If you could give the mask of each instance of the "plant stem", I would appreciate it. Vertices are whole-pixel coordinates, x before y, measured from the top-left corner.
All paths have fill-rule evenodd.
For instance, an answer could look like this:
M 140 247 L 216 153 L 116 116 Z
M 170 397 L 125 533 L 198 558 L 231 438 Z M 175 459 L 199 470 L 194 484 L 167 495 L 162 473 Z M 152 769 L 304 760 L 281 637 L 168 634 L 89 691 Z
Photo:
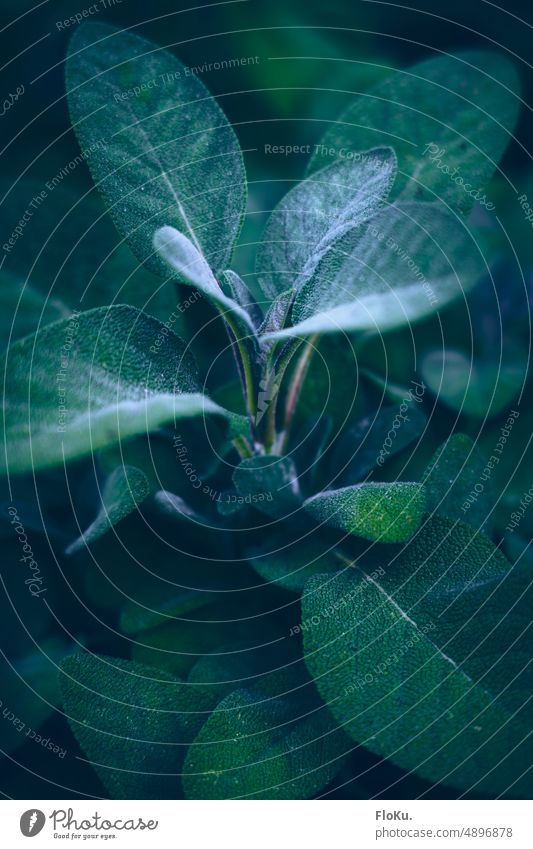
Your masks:
M 296 410 L 299 397 L 304 384 L 306 375 L 320 334 L 314 334 L 305 342 L 304 349 L 301 354 L 297 363 L 286 401 L 284 423 L 283 449 L 286 449 L 294 416 Z
M 248 347 L 245 340 L 241 338 L 240 332 L 238 326 L 227 313 L 224 317 L 233 335 L 235 343 L 239 351 L 244 383 L 245 397 L 248 413 L 252 423 L 254 422 L 257 411 L 257 394 L 252 363 Z
M 253 451 L 250 446 L 247 440 L 243 436 L 239 436 L 233 440 L 233 444 L 241 459 L 244 459 L 253 457 Z
M 286 370 L 295 353 L 301 345 L 301 340 L 295 339 L 290 342 L 279 357 L 275 364 L 272 364 L 270 359 L 267 369 L 271 368 L 275 374 L 275 380 L 273 386 L 273 391 L 266 417 L 266 425 L 264 437 L 264 446 L 267 454 L 271 452 L 277 441 L 276 425 L 277 403 L 278 396 L 282 381 Z

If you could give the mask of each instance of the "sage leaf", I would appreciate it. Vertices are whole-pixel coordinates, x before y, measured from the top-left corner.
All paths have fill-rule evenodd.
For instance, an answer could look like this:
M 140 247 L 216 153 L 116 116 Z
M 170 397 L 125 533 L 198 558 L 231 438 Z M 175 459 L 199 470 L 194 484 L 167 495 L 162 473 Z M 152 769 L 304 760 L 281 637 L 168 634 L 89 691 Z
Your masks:
M 225 415 L 223 410 L 199 392 L 195 363 L 184 343 L 158 321 L 127 305 L 92 310 L 48 326 L 38 333 L 17 342 L 8 351 L 2 364 L 5 380 L 5 408 L 4 412 L 6 451 L 2 452 L 1 469 L 14 473 L 49 467 L 78 458 L 179 419 L 212 414 Z M 164 345 L 158 348 L 155 343 L 164 337 Z
M 220 280 L 221 286 L 227 290 L 231 299 L 237 303 L 247 312 L 251 319 L 255 329 L 257 329 L 262 325 L 264 318 L 263 313 L 254 296 L 246 284 L 236 272 L 230 269 L 226 269 L 222 274 Z
M 236 487 L 247 503 L 269 516 L 278 517 L 283 516 L 298 510 L 302 503 L 297 474 L 294 464 L 290 458 L 273 455 L 264 455 L 245 459 L 236 468 L 233 474 L 233 480 Z
M 382 332 L 422 319 L 464 294 L 477 282 L 483 271 L 483 261 L 463 223 L 457 218 L 434 205 L 409 202 L 397 204 L 379 212 L 368 222 L 346 233 L 325 252 L 312 277 L 297 294 L 292 311 L 292 327 L 266 335 L 267 340 L 321 333 L 338 333 L 363 330 Z
M 294 293 L 293 289 L 288 289 L 276 296 L 270 305 L 266 313 L 264 320 L 259 329 L 260 336 L 266 336 L 270 333 L 281 330 L 285 325 L 288 318 L 294 297 Z
M 149 480 L 142 470 L 131 466 L 123 466 L 114 470 L 106 480 L 101 493 L 101 503 L 97 516 L 81 536 L 69 545 L 66 551 L 67 554 L 72 554 L 100 538 L 116 524 L 136 510 L 141 503 L 151 494 L 151 488 Z
M 325 491 L 305 500 L 304 508 L 319 522 L 327 524 L 368 540 L 386 543 L 397 543 L 404 542 L 410 538 L 420 525 L 425 511 L 425 502 L 424 491 L 420 484 L 404 482 L 392 483 L 363 483 L 336 490 Z
M 257 256 L 256 271 L 260 288 L 268 298 L 273 299 L 288 289 L 299 289 L 312 274 L 321 256 L 333 240 L 337 239 L 345 227 L 356 227 L 371 216 L 386 200 L 396 174 L 396 158 L 391 148 L 368 150 L 359 162 L 337 162 L 299 183 L 287 193 L 269 218 Z
M 79 654 L 67 659 L 62 665 L 60 680 L 64 710 L 74 734 L 113 799 L 154 799 L 175 798 L 179 787 L 180 760 L 183 756 L 183 729 L 177 704 L 177 692 L 182 685 L 168 674 L 118 658 L 87 654 Z
M 302 604 L 303 621 L 319 622 L 304 632 L 305 659 L 321 695 L 341 727 L 371 751 L 431 782 L 441 782 L 477 794 L 518 796 L 528 792 L 531 721 L 531 677 L 530 598 L 523 595 L 523 584 L 515 585 L 510 565 L 496 547 L 484 536 L 466 525 L 435 517 L 425 524 L 400 555 L 369 575 L 367 565 L 324 578 L 312 577 L 306 586 Z M 328 618 L 320 614 L 326 607 L 330 612 Z
M 223 699 L 201 730 L 188 751 L 184 766 L 183 783 L 187 799 L 234 799 L 238 798 L 271 799 L 302 799 L 311 798 L 330 782 L 343 763 L 343 756 L 349 747 L 342 733 L 336 730 L 326 712 L 322 710 L 316 715 L 287 727 L 291 717 L 290 708 L 285 700 L 261 700 L 250 690 L 238 690 Z
M 487 203 L 483 190 L 512 136 L 520 105 L 520 85 L 514 66 L 500 54 L 477 50 L 437 56 L 425 60 L 404 71 L 398 71 L 355 100 L 328 129 L 311 159 L 309 173 L 314 173 L 330 162 L 331 158 L 357 156 L 357 152 L 381 144 L 392 145 L 398 157 L 398 178 L 394 187 L 394 196 L 404 199 L 427 200 L 441 199 L 443 203 L 462 212 L 467 212 L 477 200 Z
M 474 358 L 458 350 L 447 349 L 444 354 L 440 351 L 431 351 L 423 359 L 421 365 L 421 373 L 430 390 L 446 406 L 458 412 L 481 419 L 496 416 L 505 410 L 522 389 L 526 376 L 525 362 L 527 358 L 527 351 L 516 352 L 514 356 L 507 350 L 504 362 Z
M 72 123 L 96 184 L 112 214 L 118 228 L 139 260 L 156 273 L 166 276 L 168 270 L 152 247 L 153 234 L 160 226 L 171 225 L 186 235 L 216 271 L 227 267 L 240 226 L 246 198 L 244 170 L 240 148 L 230 123 L 196 74 L 185 74 L 185 68 L 172 54 L 137 35 L 106 24 L 91 22 L 77 29 L 71 41 L 67 61 L 67 94 Z
M 486 532 L 491 528 L 490 509 L 493 505 L 490 482 L 491 473 L 499 461 L 498 457 L 487 460 L 471 439 L 465 434 L 458 433 L 451 436 L 437 451 L 430 461 L 422 479 L 426 495 L 427 509 L 428 513 L 468 523 L 477 529 L 483 527 Z M 477 491 L 478 486 L 483 487 L 481 496 Z
M 244 336 L 251 336 L 255 339 L 255 328 L 249 313 L 234 300 L 226 295 L 216 280 L 206 261 L 189 239 L 173 227 L 166 226 L 157 230 L 154 236 L 154 247 L 159 256 L 176 272 L 187 282 L 196 286 L 215 306 L 222 313 L 228 313 L 235 318 L 243 329 Z

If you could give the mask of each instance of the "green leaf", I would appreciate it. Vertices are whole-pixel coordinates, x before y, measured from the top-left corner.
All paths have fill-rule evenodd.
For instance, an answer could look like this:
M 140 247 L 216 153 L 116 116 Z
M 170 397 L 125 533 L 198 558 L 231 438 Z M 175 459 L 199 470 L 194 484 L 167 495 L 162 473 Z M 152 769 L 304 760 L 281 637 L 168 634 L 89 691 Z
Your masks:
M 147 588 L 143 593 L 142 603 L 130 600 L 125 605 L 120 616 L 120 626 L 122 631 L 127 634 L 138 634 L 144 631 L 151 630 L 168 623 L 217 600 L 219 596 L 216 592 L 176 587 L 172 588 L 165 584 Z
M 526 376 L 527 351 L 517 351 L 515 356 L 507 356 L 511 352 L 506 352 L 506 362 L 485 361 L 480 358 L 473 358 L 460 351 L 448 349 L 443 356 L 442 351 L 432 351 L 423 358 L 421 365 L 421 374 L 430 389 L 442 403 L 454 410 L 481 419 L 498 415 L 506 409 L 523 387 Z
M 250 290 L 242 279 L 235 271 L 228 269 L 223 272 L 221 276 L 221 285 L 233 300 L 241 306 L 248 314 L 252 321 L 254 328 L 259 328 L 263 322 L 264 318 L 263 313 L 255 298 Z
M 236 602 L 228 600 L 209 605 L 196 606 L 192 615 L 173 613 L 163 607 L 159 621 L 166 622 L 138 635 L 132 649 L 132 659 L 142 664 L 164 670 L 176 676 L 185 677 L 199 658 L 213 651 L 221 651 L 221 647 L 231 643 L 246 643 L 248 654 L 253 657 L 263 646 L 267 646 L 279 640 L 280 623 L 265 615 L 264 601 L 260 603 L 257 597 L 241 591 Z M 220 591 L 227 596 L 228 584 L 227 578 Z M 261 595 L 264 599 L 264 586 Z
M 270 305 L 265 315 L 264 320 L 259 329 L 259 335 L 264 336 L 280 330 L 284 327 L 289 315 L 294 296 L 294 290 L 291 288 L 277 295 Z
M 193 285 L 206 296 L 223 315 L 229 313 L 229 317 L 235 318 L 244 336 L 255 338 L 255 327 L 249 313 L 233 299 L 225 295 L 204 258 L 188 238 L 169 225 L 156 230 L 154 237 L 154 247 L 157 253 L 180 278 Z
M 97 516 L 81 536 L 68 546 L 66 553 L 71 554 L 76 552 L 91 544 L 105 534 L 115 525 L 138 508 L 138 505 L 148 498 L 152 491 L 149 480 L 141 470 L 132 466 L 123 466 L 115 469 L 106 480 L 101 493 L 101 503 Z
M 373 386 L 378 388 L 380 393 L 380 398 L 387 398 L 393 402 L 401 404 L 409 394 L 409 390 L 415 393 L 420 400 L 425 390 L 425 385 L 413 380 L 411 382 L 415 388 L 392 382 L 387 375 L 384 376 L 366 367 L 361 367 L 360 372 L 368 381 Z M 376 341 L 380 338 L 376 336 L 369 336 L 365 339 Z M 421 387 L 422 391 L 419 395 L 417 387 Z M 390 337 L 394 340 L 394 334 Z M 400 333 L 405 331 L 397 331 Z
M 233 474 L 233 480 L 237 489 L 246 502 L 267 515 L 276 517 L 283 516 L 298 510 L 302 502 L 296 470 L 292 461 L 289 457 L 282 457 L 274 455 L 257 456 L 243 460 L 235 470 Z
M 312 341 L 312 355 L 308 360 L 299 394 L 291 430 L 297 427 L 304 428 L 309 424 L 311 419 L 317 420 L 327 416 L 331 418 L 336 433 L 361 416 L 366 407 L 364 389 L 359 378 L 359 362 L 353 340 L 344 335 L 337 334 L 323 337 Z M 300 358 L 296 355 L 286 378 L 288 387 L 293 377 L 300 381 L 297 375 Z M 298 445 L 298 434 L 293 434 L 293 444 Z M 338 374 L 343 374 L 344 380 L 335 379 Z M 301 467 L 306 468 L 307 464 Z
M 340 162 L 330 165 L 315 176 L 302 181 L 289 191 L 271 214 L 257 256 L 256 271 L 261 289 L 268 298 L 274 299 L 288 289 L 299 289 L 312 274 L 321 256 L 346 227 L 356 227 L 371 216 L 385 200 L 393 183 L 396 171 L 396 158 L 391 148 L 371 150 L 364 154 L 360 163 Z
M 171 492 L 164 490 L 160 490 L 154 493 L 153 503 L 160 513 L 179 521 L 191 521 L 202 526 L 208 526 L 212 527 L 216 524 L 211 517 L 204 516 L 195 510 L 181 497 Z
M 397 543 L 404 542 L 410 538 L 420 525 L 425 509 L 425 499 L 423 487 L 418 483 L 396 482 L 392 483 L 365 483 L 320 493 L 307 500 L 304 504 L 307 511 L 319 522 L 324 523 L 372 541 L 387 543 Z
M 113 799 L 155 799 L 176 798 L 179 790 L 180 762 L 183 756 L 183 731 L 177 699 L 182 684 L 163 672 L 121 659 L 80 653 L 63 662 L 60 680 L 64 711 L 78 741 Z
M 530 749 L 526 738 L 531 732 L 531 690 L 530 599 L 521 598 L 523 583 L 516 587 L 509 563 L 489 540 L 466 525 L 437 518 L 428 521 L 400 555 L 367 577 L 363 571 L 350 569 L 334 577 L 310 579 L 302 603 L 302 621 L 314 623 L 304 631 L 306 662 L 320 693 L 338 722 L 354 739 L 377 754 L 431 782 L 447 784 L 478 794 L 507 794 L 528 799 L 531 791 L 529 773 Z
M 314 796 L 331 781 L 343 763 L 343 757 L 349 747 L 343 734 L 335 729 L 326 711 L 322 709 L 315 715 L 290 725 L 292 712 L 286 700 L 270 699 L 266 701 L 252 691 L 238 690 L 225 697 L 204 725 L 188 752 L 184 766 L 183 781 L 186 797 L 192 799 L 233 799 L 237 798 L 274 799 L 308 799 Z
M 149 431 L 180 418 L 194 417 L 212 413 L 225 415 L 223 410 L 199 392 L 194 360 L 182 341 L 155 319 L 126 305 L 88 311 L 68 320 L 49 325 L 40 332 L 15 343 L 6 354 L 1 368 L 5 374 L 5 436 L 7 448 L 1 459 L 2 468 L 12 473 L 47 467 L 85 456 L 98 449 Z M 157 338 L 165 340 L 160 348 L 156 347 Z
M 219 644 L 214 651 L 199 658 L 191 669 L 186 683 L 194 686 L 195 691 L 201 691 L 203 701 L 210 701 L 212 711 L 227 696 L 234 692 L 237 687 L 252 687 L 256 697 L 260 695 L 268 699 L 285 697 L 290 693 L 293 709 L 297 704 L 300 709 L 303 704 L 308 709 L 317 707 L 317 695 L 302 657 L 298 641 L 292 640 L 289 645 L 285 639 L 272 639 L 250 649 L 250 642 L 242 641 L 225 644 Z M 261 643 L 264 632 L 261 631 Z M 254 639 L 259 639 L 254 633 Z
M 54 299 L 46 299 L 46 295 L 42 293 L 38 287 L 2 268 L 0 280 L 0 343 L 3 350 L 16 340 L 32 333 L 39 327 L 68 316 L 71 312 L 65 304 Z
M 328 129 L 310 162 L 309 172 L 313 173 L 331 161 L 331 157 L 347 158 L 350 154 L 381 144 L 392 145 L 398 157 L 398 178 L 393 192 L 404 199 L 440 200 L 454 208 L 466 213 L 475 202 L 472 194 L 479 190 L 478 199 L 483 199 L 483 190 L 511 138 L 520 105 L 520 84 L 513 66 L 501 55 L 486 51 L 468 51 L 452 56 L 448 54 L 427 59 L 404 71 L 398 71 L 356 99 Z
M 0 748 L 4 755 L 8 755 L 27 742 L 32 740 L 39 744 L 46 734 L 39 734 L 42 725 L 53 716 L 61 701 L 57 681 L 57 664 L 61 662 L 71 650 L 71 645 L 56 636 L 42 640 L 37 648 L 14 660 L 3 653 L 0 659 L 0 669 L 2 677 L 2 683 L 0 735 Z M 50 749 L 62 759 L 66 756 L 66 750 L 54 740 Z M 13 647 L 10 647 L 9 655 L 13 654 Z
M 269 534 L 269 541 L 251 549 L 248 553 L 248 558 L 255 570 L 266 582 L 276 584 L 287 590 L 300 594 L 306 582 L 312 575 L 338 571 L 341 565 L 340 561 L 336 558 L 330 542 L 320 541 L 315 533 L 311 539 L 299 538 L 293 541 L 284 534 Z
M 31 216 L 25 223 L 23 235 L 5 255 L 2 267 L 0 294 L 7 331 L 11 330 L 11 340 L 18 339 L 57 319 L 68 317 L 74 309 L 85 310 L 114 303 L 125 303 L 139 308 L 163 321 L 174 318 L 173 329 L 177 332 L 183 316 L 174 316 L 176 301 L 174 288 L 155 276 L 140 264 L 120 237 L 96 190 L 84 194 L 53 182 L 34 179 L 21 179 L 15 184 L 6 182 L 2 185 L 4 200 L 0 208 L 0 229 L 7 239 L 15 223 L 23 219 L 31 200 L 46 195 L 43 201 L 30 207 Z M 2 339 L 7 339 L 7 333 L 2 333 Z
M 294 336 L 362 330 L 382 332 L 419 320 L 442 308 L 472 287 L 482 274 L 483 262 L 467 230 L 460 220 L 432 204 L 400 203 L 379 212 L 368 222 L 347 232 L 323 255 L 312 277 L 300 290 L 295 300 L 292 312 L 293 327 L 265 335 L 267 339 L 279 339 Z
M 67 62 L 67 92 L 72 123 L 96 183 L 113 215 L 117 227 L 128 241 L 137 258 L 156 273 L 167 276 L 166 266 L 153 252 L 152 235 L 160 226 L 171 225 L 186 235 L 214 269 L 221 270 L 228 265 L 234 243 L 239 232 L 246 199 L 244 169 L 239 145 L 230 124 L 197 75 L 186 73 L 185 67 L 169 52 L 134 34 L 102 23 L 90 23 L 78 28 L 71 41 Z
M 519 566 L 526 567 L 528 582 L 529 583 L 531 571 L 533 567 L 533 549 L 531 540 L 516 533 L 512 533 L 506 537 L 504 542 L 505 552 L 511 561 Z
M 491 523 L 490 512 L 492 501 L 490 493 L 490 479 L 492 470 L 498 462 L 498 458 L 490 465 L 468 435 L 458 433 L 450 437 L 435 453 L 423 475 L 422 480 L 426 494 L 427 512 L 451 519 L 458 519 L 478 529 L 485 525 L 486 532 Z M 482 487 L 482 497 L 476 494 L 478 485 Z M 474 494 L 473 501 L 468 497 Z
M 411 389 L 404 392 L 400 406 L 383 407 L 371 414 L 364 417 L 341 436 L 337 444 L 332 461 L 333 470 L 339 483 L 348 485 L 360 480 L 377 467 L 381 467 L 391 457 L 397 454 L 421 436 L 426 426 L 426 416 L 416 405 L 416 393 Z

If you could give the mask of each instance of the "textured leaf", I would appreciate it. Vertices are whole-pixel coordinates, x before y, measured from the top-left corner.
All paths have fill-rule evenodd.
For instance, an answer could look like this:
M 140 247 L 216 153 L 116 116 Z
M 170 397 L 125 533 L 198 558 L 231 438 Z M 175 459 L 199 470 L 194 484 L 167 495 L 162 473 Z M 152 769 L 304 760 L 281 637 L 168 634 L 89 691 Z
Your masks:
M 112 213 L 119 230 L 125 236 L 138 259 L 155 272 L 166 276 L 167 268 L 153 252 L 152 239 L 155 229 L 170 224 L 187 235 L 213 268 L 220 270 L 227 266 L 240 226 L 245 203 L 245 177 L 240 149 L 233 131 L 226 118 L 197 75 L 185 73 L 185 68 L 171 53 L 134 34 L 100 23 L 90 23 L 78 28 L 71 41 L 67 64 L 67 92 L 72 123 L 96 183 Z
M 234 300 L 225 295 L 210 269 L 206 261 L 189 239 L 173 227 L 166 226 L 157 230 L 154 237 L 154 247 L 157 253 L 183 280 L 196 286 L 215 306 L 222 313 L 228 313 L 237 320 L 245 336 L 251 335 L 255 337 L 255 327 L 247 311 Z
M 280 330 L 284 327 L 289 315 L 294 296 L 294 292 L 291 288 L 276 296 L 269 307 L 259 331 L 260 335 L 265 335 Z
M 233 480 L 236 487 L 247 503 L 268 515 L 276 517 L 286 515 L 295 511 L 300 507 L 302 502 L 296 470 L 291 458 L 272 455 L 251 457 L 242 461 L 233 473 Z
M 67 549 L 67 554 L 72 554 L 86 546 L 91 544 L 102 536 L 116 524 L 137 509 L 138 505 L 150 495 L 151 491 L 149 480 L 141 470 L 131 466 L 124 466 L 114 470 L 105 482 L 101 494 L 101 505 L 95 519 L 83 533 Z
M 490 487 L 491 470 L 497 463 L 499 458 L 489 467 L 485 458 L 470 438 L 463 434 L 454 434 L 440 447 L 431 460 L 422 478 L 426 494 L 427 512 L 451 519 L 458 519 L 471 525 L 477 529 L 490 522 L 489 509 L 493 503 L 488 503 L 486 490 Z M 469 497 L 480 484 L 483 488 L 483 497 L 475 496 L 473 502 L 469 502 Z
M 318 623 L 304 632 L 306 661 L 321 694 L 339 724 L 360 743 L 403 768 L 414 771 L 427 780 L 447 784 L 478 794 L 501 794 L 529 798 L 531 790 L 529 773 L 530 749 L 526 737 L 531 734 L 530 673 L 530 599 L 521 598 L 523 583 L 517 593 L 509 563 L 486 537 L 461 524 L 434 517 L 416 535 L 400 556 L 367 578 L 362 571 L 350 569 L 332 578 L 311 578 L 303 599 L 303 621 Z
M 419 320 L 440 309 L 472 287 L 482 274 L 482 260 L 462 222 L 433 204 L 401 203 L 379 212 L 368 222 L 342 236 L 322 257 L 312 277 L 297 294 L 292 311 L 292 327 L 266 336 L 271 339 L 313 334 L 363 330 L 381 332 Z
M 380 144 L 392 145 L 398 157 L 398 179 L 393 191 L 404 198 L 431 200 L 437 197 L 461 211 L 468 211 L 475 201 L 471 194 L 479 190 L 478 200 L 483 198 L 483 190 L 513 133 L 519 107 L 519 81 L 512 65 L 501 55 L 485 51 L 470 51 L 451 56 L 447 54 L 427 59 L 404 71 L 398 71 L 357 99 L 326 132 L 311 161 L 309 171 L 313 173 L 331 161 L 331 156 L 340 157 Z
M 285 535 L 279 534 L 269 534 L 269 539 L 260 546 L 256 546 L 248 552 L 248 558 L 255 570 L 266 582 L 276 584 L 287 590 L 297 593 L 301 593 L 306 582 L 312 575 L 337 571 L 340 567 L 340 562 L 334 555 L 331 544 L 318 539 L 316 534 L 310 539 L 300 539 L 292 540 Z
M 403 402 L 407 406 L 404 411 L 401 406 L 382 407 L 373 414 L 366 416 L 345 432 L 338 441 L 332 461 L 332 466 L 338 483 L 348 485 L 360 480 L 377 467 L 382 467 L 388 458 L 397 454 L 421 436 L 426 426 L 426 417 L 406 391 L 403 395 Z
M 385 200 L 391 188 L 396 173 L 396 158 L 391 148 L 369 150 L 357 164 L 351 161 L 334 163 L 314 176 L 299 183 L 287 193 L 270 217 L 258 253 L 256 267 L 258 282 L 264 294 L 272 299 L 289 289 L 299 289 L 312 274 L 321 256 L 346 227 L 356 227 L 371 216 Z
M 183 685 L 161 671 L 120 659 L 82 653 L 67 659 L 63 664 L 60 679 L 64 711 L 79 743 L 113 798 L 124 799 L 152 799 L 177 798 L 179 787 L 180 762 L 183 756 L 183 731 L 177 699 L 177 694 Z
M 424 357 L 421 364 L 421 372 L 424 380 L 430 389 L 442 403 L 454 410 L 482 419 L 488 416 L 495 416 L 505 410 L 522 389 L 526 375 L 525 363 L 527 358 L 527 351 L 518 352 L 506 362 L 476 360 L 459 351 L 447 349 L 444 356 L 441 351 L 431 352 Z
M 224 415 L 222 409 L 199 393 L 194 361 L 183 342 L 169 330 L 165 337 L 164 347 L 158 348 L 154 345 L 164 325 L 131 307 L 117 306 L 88 311 L 71 320 L 58 322 L 13 345 L 7 353 L 1 368 L 5 374 L 5 426 L 6 452 L 2 452 L 2 466 L 13 473 L 60 464 L 179 419 L 214 413 Z
M 397 543 L 407 541 L 420 525 L 425 509 L 425 500 L 423 487 L 415 483 L 396 482 L 394 483 L 365 483 L 320 493 L 307 500 L 304 505 L 307 511 L 319 522 L 327 524 L 369 540 L 385 543 Z
M 264 318 L 263 313 L 255 298 L 243 280 L 235 271 L 228 269 L 223 272 L 220 278 L 221 285 L 232 300 L 241 306 L 248 314 L 252 321 L 254 328 L 258 329 L 263 322 Z
M 204 725 L 188 752 L 184 766 L 183 783 L 186 795 L 189 799 L 232 799 L 236 798 L 289 799 L 310 799 L 330 782 L 342 764 L 342 758 L 348 747 L 344 735 L 335 729 L 325 710 L 294 725 L 288 725 L 291 719 L 290 707 L 285 700 L 261 700 L 250 690 L 237 690 L 224 699 Z
M 47 191 L 45 199 L 31 208 L 31 216 L 25 224 L 23 235 L 5 256 L 2 268 L 0 295 L 7 329 L 13 323 L 11 339 L 16 340 L 55 320 L 68 317 L 74 309 L 84 310 L 116 303 L 126 303 L 139 308 L 163 321 L 168 320 L 176 306 L 174 286 L 166 284 L 140 264 L 120 237 L 96 190 L 85 194 L 68 189 L 65 184 L 55 185 L 51 191 L 42 180 L 23 179 L 1 186 L 3 199 L 0 209 L 0 231 L 5 236 L 0 240 L 5 243 L 27 210 L 29 201 Z M 174 331 L 180 333 L 183 320 L 180 314 L 173 323 Z
M 182 498 L 169 491 L 164 490 L 160 490 L 154 494 L 153 504 L 157 509 L 168 517 L 182 521 L 191 521 L 203 526 L 214 526 L 213 519 L 203 516 L 195 510 Z
M 251 457 L 241 462 L 233 473 L 233 482 L 247 503 L 269 516 L 279 517 L 285 516 L 298 510 L 302 504 L 302 497 L 295 466 L 290 457 L 279 457 L 274 454 L 263 456 Z

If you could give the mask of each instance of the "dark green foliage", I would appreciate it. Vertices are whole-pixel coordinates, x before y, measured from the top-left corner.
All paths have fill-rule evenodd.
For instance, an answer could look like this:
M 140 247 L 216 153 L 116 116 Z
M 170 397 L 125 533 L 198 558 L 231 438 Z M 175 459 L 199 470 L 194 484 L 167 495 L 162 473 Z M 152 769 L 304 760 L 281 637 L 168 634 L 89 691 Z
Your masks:
M 262 512 L 272 516 L 285 516 L 297 510 L 302 502 L 296 470 L 293 462 L 290 458 L 268 455 L 243 460 L 235 470 L 233 476 L 233 480 L 238 490 L 247 503 L 251 504 Z
M 195 73 L 172 53 L 132 32 L 95 21 L 75 28 L 66 60 L 67 95 L 72 127 L 95 183 L 91 190 L 54 188 L 49 211 L 39 208 L 2 262 L 4 316 L 4 473 L 0 533 L 11 565 L 29 545 L 44 597 L 29 617 L 43 654 L 16 640 L 5 699 L 25 700 L 18 673 L 36 690 L 27 703 L 28 723 L 53 723 L 58 740 L 72 732 L 108 795 L 116 798 L 293 799 L 391 794 L 400 779 L 410 791 L 511 797 L 531 795 L 528 754 L 531 639 L 531 416 L 527 408 L 530 280 L 517 272 L 498 227 L 506 221 L 501 174 L 487 187 L 516 123 L 519 90 L 514 68 L 498 55 L 476 51 L 432 57 L 362 93 L 327 129 L 299 182 L 285 164 L 265 180 L 251 172 L 249 213 L 236 257 L 238 272 L 230 267 L 244 217 L 247 184 L 240 144 L 227 117 Z M 1 218 L 8 239 L 35 183 L 21 182 L 6 192 Z M 265 86 L 246 95 L 272 98 L 278 116 L 294 117 L 283 98 L 304 97 L 310 86 Z M 251 107 L 237 128 L 245 136 L 261 124 Z M 220 90 L 233 117 L 235 91 L 220 78 Z M 0 623 L 9 638 L 16 630 L 16 607 Z M 2 744 L 13 753 L 21 739 L 2 728 Z M 488 190 L 498 197 L 498 225 L 489 215 Z M 338 95 L 359 91 L 360 69 Z M 81 654 L 57 634 L 61 620 Z M 75 788 L 88 797 L 103 793 L 99 786 Z
M 407 769 L 413 769 L 430 781 L 448 783 L 467 791 L 521 797 L 527 790 L 528 745 L 526 739 L 532 720 L 527 696 L 532 683 L 527 663 L 529 641 L 527 637 L 530 601 L 523 597 L 521 584 L 514 582 L 510 564 L 488 540 L 465 525 L 437 518 L 428 521 L 398 558 L 380 561 L 382 575 L 366 577 L 366 568 L 346 571 L 334 578 L 313 577 L 307 585 L 303 601 L 303 621 L 319 621 L 305 633 L 305 651 L 309 670 L 316 680 L 319 691 L 337 719 L 356 740 Z M 338 599 L 345 599 L 343 607 L 326 618 L 324 611 Z
M 183 734 L 176 694 L 181 685 L 176 680 L 160 671 L 114 658 L 92 655 L 76 655 L 64 662 L 60 678 L 64 710 L 83 749 L 96 768 L 103 783 L 114 798 L 175 798 L 179 787 L 179 765 L 183 752 Z
M 430 462 L 422 479 L 426 494 L 427 512 L 451 519 L 464 521 L 476 528 L 486 525 L 486 531 L 492 521 L 489 512 L 493 502 L 490 496 L 490 483 L 484 489 L 484 496 L 472 502 L 471 493 L 476 493 L 476 487 L 484 481 L 490 480 L 490 473 L 496 462 L 489 463 L 470 438 L 463 434 L 454 434 L 438 450 Z
M 330 542 L 326 540 L 320 540 L 316 534 L 311 539 L 303 540 L 298 538 L 294 540 L 287 534 L 276 533 L 269 536 L 268 542 L 251 550 L 248 555 L 250 562 L 259 575 L 267 582 L 277 584 L 292 592 L 301 593 L 306 582 L 313 574 L 322 574 L 328 571 L 336 572 L 341 565 Z

